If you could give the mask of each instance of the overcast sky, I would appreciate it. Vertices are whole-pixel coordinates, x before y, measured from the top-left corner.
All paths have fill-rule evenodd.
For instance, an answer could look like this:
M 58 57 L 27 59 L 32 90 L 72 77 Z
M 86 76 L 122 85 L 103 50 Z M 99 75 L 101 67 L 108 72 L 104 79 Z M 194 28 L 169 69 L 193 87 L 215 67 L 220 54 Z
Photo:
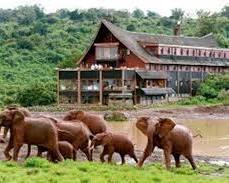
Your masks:
M 0 0 L 0 8 L 14 8 L 21 5 L 32 5 L 37 4 L 44 8 L 46 13 L 54 12 L 58 9 L 66 8 L 72 10 L 77 8 L 82 9 L 95 8 L 106 8 L 123 9 L 127 9 L 131 11 L 137 8 L 144 10 L 144 11 L 149 10 L 154 11 L 162 15 L 166 16 L 170 15 L 170 10 L 176 8 L 181 8 L 185 10 L 189 14 L 192 16 L 198 9 L 202 9 L 213 12 L 218 11 L 224 6 L 229 4 L 229 0 L 112 0 L 55 0 Z

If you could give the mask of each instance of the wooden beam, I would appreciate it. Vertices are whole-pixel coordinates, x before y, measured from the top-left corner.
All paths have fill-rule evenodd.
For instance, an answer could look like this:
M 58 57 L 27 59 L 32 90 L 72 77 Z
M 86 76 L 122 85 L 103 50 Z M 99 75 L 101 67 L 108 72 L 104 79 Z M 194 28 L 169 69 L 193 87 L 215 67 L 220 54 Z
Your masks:
M 81 73 L 80 72 L 82 71 L 78 70 L 77 73 L 77 79 L 78 83 L 77 90 L 77 102 L 80 107 L 81 104 Z
M 58 78 L 57 87 L 57 103 L 58 107 L 60 103 L 60 95 L 59 97 L 60 93 L 60 81 L 59 74 L 59 70 L 57 70 L 57 80 Z
M 102 70 L 99 70 L 99 99 L 101 106 L 103 103 L 103 83 L 102 74 Z
M 95 43 L 94 46 L 103 47 L 114 47 L 119 45 L 119 42 L 111 42 L 109 43 Z
M 125 75 L 125 71 L 126 70 L 122 69 L 122 93 L 124 93 L 124 85 Z

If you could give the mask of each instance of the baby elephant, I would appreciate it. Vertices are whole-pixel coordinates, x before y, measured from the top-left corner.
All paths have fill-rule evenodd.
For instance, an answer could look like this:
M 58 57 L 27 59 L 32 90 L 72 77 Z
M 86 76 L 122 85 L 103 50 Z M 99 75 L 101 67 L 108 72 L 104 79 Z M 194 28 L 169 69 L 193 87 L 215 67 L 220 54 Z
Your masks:
M 93 149 L 94 145 L 95 146 L 103 145 L 104 147 L 103 151 L 100 155 L 100 158 L 101 162 L 105 162 L 104 157 L 104 156 L 108 154 L 108 162 L 110 163 L 112 159 L 112 156 L 114 152 L 119 153 L 120 156 L 123 164 L 125 163 L 125 155 L 128 155 L 134 159 L 137 164 L 138 161 L 134 152 L 134 146 L 130 140 L 125 136 L 124 135 L 116 134 L 108 132 L 104 132 L 96 135 L 94 137 L 91 143 L 91 148 Z
M 69 142 L 65 141 L 59 141 L 58 144 L 59 150 L 61 154 L 64 158 L 65 159 L 73 159 L 74 161 L 76 160 L 76 156 L 74 155 L 76 155 L 75 151 L 73 147 Z M 47 154 L 47 159 L 50 159 L 51 161 L 52 157 L 50 154 L 50 153 Z

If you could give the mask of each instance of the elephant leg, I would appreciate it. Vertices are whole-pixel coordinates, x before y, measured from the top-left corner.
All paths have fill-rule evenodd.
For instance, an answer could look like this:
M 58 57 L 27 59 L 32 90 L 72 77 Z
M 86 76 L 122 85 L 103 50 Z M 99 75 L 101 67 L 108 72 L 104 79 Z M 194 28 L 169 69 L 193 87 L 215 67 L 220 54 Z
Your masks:
M 176 167 L 179 168 L 181 166 L 180 163 L 180 154 L 173 154 L 173 155 L 175 162 Z
M 13 138 L 11 134 L 10 137 L 10 138 L 7 146 L 4 151 L 4 154 L 7 160 L 10 160 L 12 157 L 9 152 L 10 152 L 11 148 L 12 150 L 14 146 L 13 143 Z
M 185 157 L 187 158 L 191 165 L 194 171 L 196 168 L 197 168 L 192 156 L 193 155 L 186 155 Z
M 168 169 L 172 168 L 171 167 L 171 152 L 169 148 L 165 149 L 164 150 L 164 155 L 166 167 Z
M 120 153 L 121 161 L 122 161 L 122 165 L 125 164 L 125 155 L 121 154 Z
M 111 147 L 109 147 L 108 150 L 108 163 L 111 163 L 113 154 L 114 153 L 114 149 Z
M 138 160 L 135 154 L 136 153 L 132 153 L 131 155 L 130 153 L 130 157 L 134 159 L 137 164 L 138 162 Z
M 5 139 L 7 136 L 7 135 L 9 128 L 5 127 L 4 130 L 3 138 Z
M 46 148 L 40 147 L 42 146 L 37 146 L 38 150 L 37 153 L 37 157 L 42 157 L 42 153 L 47 150 L 44 149 Z
M 87 146 L 86 148 L 80 150 L 86 155 L 88 161 L 92 161 L 90 150 Z
M 24 158 L 26 159 L 30 156 L 31 150 L 31 146 L 32 145 L 28 144 L 28 148 L 26 157 Z
M 105 145 L 103 151 L 100 155 L 100 159 L 102 163 L 105 162 L 104 156 L 107 154 L 108 154 L 108 150 L 106 146 Z
M 20 150 L 20 148 L 21 148 L 23 144 L 17 144 L 14 146 L 13 159 L 15 161 L 19 160 L 18 159 L 18 154 Z
M 55 148 L 52 152 L 51 150 L 51 153 L 56 156 L 57 160 L 61 162 L 62 161 L 64 161 L 64 159 L 60 152 L 58 148 L 56 150 Z
M 144 151 L 144 153 L 139 162 L 138 163 L 138 167 L 141 167 L 148 156 L 150 156 L 153 151 L 155 147 L 153 146 L 151 141 L 149 139 L 146 147 Z
M 76 161 L 76 152 L 74 148 L 73 151 L 73 160 Z

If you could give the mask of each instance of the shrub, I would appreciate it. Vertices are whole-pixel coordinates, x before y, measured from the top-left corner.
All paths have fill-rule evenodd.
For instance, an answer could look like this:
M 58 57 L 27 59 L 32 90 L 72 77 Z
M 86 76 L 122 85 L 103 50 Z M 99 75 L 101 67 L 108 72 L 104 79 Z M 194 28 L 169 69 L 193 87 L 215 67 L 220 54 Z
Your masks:
M 218 98 L 221 102 L 222 100 L 223 105 L 224 105 L 228 106 L 229 104 L 229 90 L 225 91 L 227 90 L 223 90 L 219 93 Z
M 54 90 L 55 86 L 55 83 L 49 82 L 51 83 L 45 83 L 37 82 L 39 83 L 34 83 L 30 86 L 28 86 L 20 90 L 17 94 L 17 102 L 23 106 L 27 106 L 44 105 L 48 105 L 54 103 L 56 99 L 56 95 Z
M 128 119 L 125 115 L 124 113 L 120 112 L 110 112 L 112 113 L 107 113 L 104 115 L 104 119 L 108 121 L 127 121 Z
M 196 97 L 192 97 L 179 101 L 178 100 L 178 104 L 185 105 L 196 105 L 205 104 L 206 102 L 206 98 L 202 96 L 194 96 Z
M 228 90 L 229 88 L 229 74 L 216 74 L 214 75 L 209 75 L 206 80 L 202 83 L 198 89 L 198 94 L 203 96 L 207 99 L 211 99 L 216 98 L 219 94 L 221 90 Z

